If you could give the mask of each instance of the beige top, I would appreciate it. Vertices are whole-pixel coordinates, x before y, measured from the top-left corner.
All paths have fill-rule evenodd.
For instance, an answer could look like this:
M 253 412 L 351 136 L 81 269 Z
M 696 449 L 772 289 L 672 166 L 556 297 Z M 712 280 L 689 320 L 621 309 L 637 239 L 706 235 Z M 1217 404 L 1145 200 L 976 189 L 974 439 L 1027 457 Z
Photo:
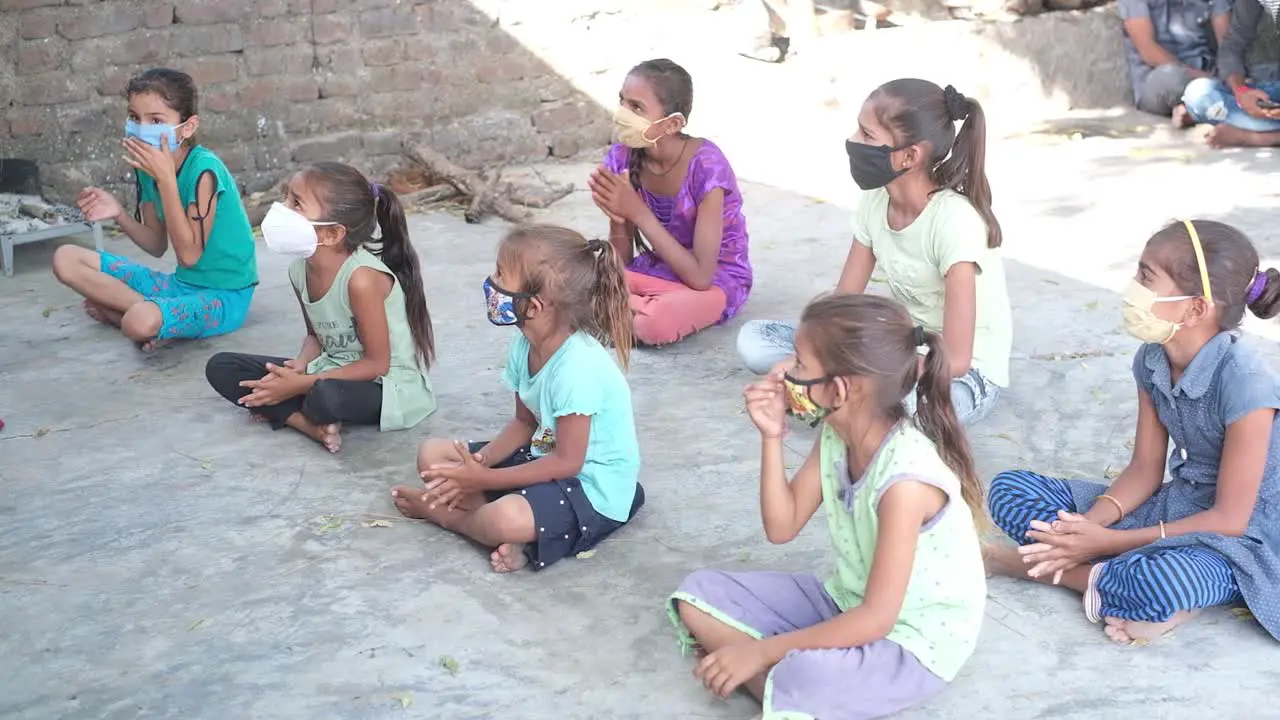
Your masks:
M 976 319 L 971 366 L 999 386 L 1008 387 L 1012 332 L 1011 312 L 1001 249 L 987 247 L 987 224 L 966 197 L 947 188 L 935 193 L 920 215 L 906 228 L 897 232 L 889 227 L 887 218 L 889 195 L 883 188 L 864 193 L 856 209 L 853 228 L 856 240 L 871 249 L 895 299 L 905 306 L 916 323 L 933 332 L 942 333 L 946 273 L 955 263 L 972 262 L 977 265 L 976 288 Z
M 341 267 L 329 291 L 319 299 L 312 299 L 306 285 L 306 259 L 298 259 L 289 267 L 289 278 L 301 298 L 305 313 L 323 348 L 322 353 L 308 365 L 307 373 L 315 374 L 345 366 L 364 357 L 364 349 L 356 328 L 349 296 L 349 280 L 356 268 L 369 267 L 393 277 L 393 286 L 384 303 L 390 339 L 391 359 L 389 372 L 378 380 L 383 386 L 380 429 L 384 431 L 412 428 L 437 409 L 433 389 L 425 370 L 421 368 L 407 315 L 403 290 L 392 272 L 374 255 L 362 247 L 350 256 Z

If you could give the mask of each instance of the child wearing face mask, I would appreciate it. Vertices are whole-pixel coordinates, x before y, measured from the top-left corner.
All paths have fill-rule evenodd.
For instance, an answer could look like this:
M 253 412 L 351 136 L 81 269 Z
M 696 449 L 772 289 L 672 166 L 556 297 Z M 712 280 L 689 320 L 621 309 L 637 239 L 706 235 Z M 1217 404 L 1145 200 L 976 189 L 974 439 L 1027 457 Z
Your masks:
M 736 315 L 745 303 L 752 287 L 752 271 L 748 257 L 748 236 L 737 179 L 725 156 L 712 141 L 683 134 L 692 105 L 692 79 L 682 67 L 667 59 L 646 60 L 631 70 L 622 88 L 615 118 L 619 139 L 589 181 L 594 201 L 610 220 L 610 241 L 627 266 L 626 274 L 638 343 L 663 346 Z
M 835 289 L 842 293 L 863 293 L 875 268 L 879 267 L 893 297 L 906 307 L 918 324 L 943 337 L 951 364 L 952 400 L 961 423 L 972 424 L 988 416 L 1008 381 L 1013 327 L 1002 256 L 1002 232 L 991 208 L 991 193 L 985 170 L 985 116 L 979 103 L 950 87 L 942 88 L 926 80 L 902 79 L 888 82 L 869 95 L 860 112 L 858 130 L 846 143 L 852 177 L 863 191 L 854 216 L 854 240 Z M 786 362 L 793 349 L 794 326 L 770 320 L 746 322 L 738 337 L 738 352 L 752 372 L 761 373 Z
M 205 338 L 232 332 L 244 324 L 258 279 L 253 233 L 235 182 L 225 165 L 215 154 L 194 140 L 199 124 L 196 88 L 191 76 L 173 69 L 149 69 L 132 78 L 126 87 L 128 113 L 123 144 L 126 162 L 134 169 L 137 192 L 137 208 L 131 217 L 113 195 L 97 186 L 84 189 L 77 201 L 86 221 L 114 221 L 138 247 L 158 259 L 172 246 L 177 263 L 175 273 L 160 272 L 110 253 L 100 253 L 74 245 L 63 245 L 54 252 L 53 270 L 58 279 L 84 297 L 84 307 L 90 318 L 116 327 L 146 350 L 174 338 Z
M 210 358 L 205 369 L 208 382 L 224 398 L 243 407 L 275 429 L 288 426 L 320 443 L 333 454 L 339 451 L 343 424 L 376 425 L 385 431 L 412 428 L 433 413 L 437 405 L 427 371 L 434 354 L 433 333 L 418 258 L 412 246 L 403 210 L 395 193 L 344 164 L 327 162 L 304 167 L 290 179 L 284 203 L 275 202 L 260 225 L 268 250 L 296 258 L 289 268 L 289 278 L 300 304 L 307 334 L 295 358 L 221 352 Z
M 982 491 L 966 439 L 950 402 L 950 367 L 943 338 L 918 326 L 905 309 L 884 296 L 843 294 L 816 299 L 805 309 L 796 335 L 795 356 L 789 369 L 777 368 L 745 390 L 747 411 L 761 434 L 760 496 L 764 533 L 773 544 L 793 541 L 821 506 L 835 555 L 835 568 L 825 582 L 808 573 L 698 571 L 688 576 L 669 600 L 669 612 L 685 648 L 698 647 L 700 657 L 694 673 L 709 690 L 724 698 L 741 686 L 763 703 L 763 718 L 863 719 L 891 715 L 944 690 L 974 651 L 983 619 L 987 588 L 975 522 L 983 516 Z M 825 410 L 822 432 L 802 466 L 787 479 L 783 443 L 787 407 L 799 395 Z M 915 419 L 908 417 L 900 398 L 915 386 L 921 406 Z M 920 347 L 928 348 L 923 363 L 918 362 Z
M 992 519 L 1022 547 L 986 549 L 988 565 L 993 572 L 1065 586 L 1083 594 L 1083 614 L 1115 642 L 1152 641 L 1206 607 L 1243 601 L 1266 630 L 1280 640 L 1280 534 L 1280 425 L 1274 421 L 1280 404 L 1280 383 L 1264 359 L 1237 334 L 1246 309 L 1264 319 L 1280 313 L 1280 271 L 1258 269 L 1259 258 L 1249 238 L 1235 228 L 1211 220 L 1172 223 L 1149 239 L 1121 305 L 1125 328 L 1142 343 L 1131 364 L 1138 391 L 1137 427 L 1131 462 L 1110 485 L 1017 471 L 1001 473 L 991 483 L 989 501 Z
M 626 280 L 612 245 L 560 227 L 535 225 L 516 229 L 500 243 L 495 273 L 483 283 L 488 319 L 493 325 L 517 327 L 503 373 L 503 383 L 515 396 L 515 415 L 491 441 L 471 443 L 433 439 L 425 442 L 418 452 L 418 467 L 425 487 L 395 487 L 391 492 L 398 510 L 410 518 L 424 519 L 493 549 L 489 560 L 494 571 L 541 570 L 568 555 L 588 551 L 633 518 L 645 501 L 638 479 L 640 457 L 628 380 L 601 343 L 610 342 L 625 369 L 633 339 Z

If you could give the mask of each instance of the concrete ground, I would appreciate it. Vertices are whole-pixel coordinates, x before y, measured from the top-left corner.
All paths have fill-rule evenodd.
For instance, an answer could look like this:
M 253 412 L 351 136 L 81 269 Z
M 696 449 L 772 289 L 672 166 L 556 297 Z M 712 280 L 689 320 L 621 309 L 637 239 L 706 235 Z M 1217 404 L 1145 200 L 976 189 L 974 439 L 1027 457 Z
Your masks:
M 631 372 L 649 503 L 632 525 L 604 543 L 592 559 L 569 560 L 542 574 L 493 575 L 482 551 L 440 530 L 396 517 L 387 489 L 412 479 L 414 448 L 426 436 L 484 439 L 502 425 L 511 403 L 497 381 L 511 331 L 487 324 L 480 289 L 504 225 L 468 226 L 450 212 L 414 215 L 410 222 L 426 273 L 441 359 L 432 372 L 442 410 L 414 432 L 352 430 L 337 457 L 290 431 L 271 433 L 216 396 L 204 382 L 203 362 L 218 349 L 292 354 L 304 333 L 281 258 L 259 252 L 262 281 L 249 325 L 232 337 L 178 345 L 145 357 L 112 331 L 90 321 L 48 271 L 52 246 L 19 247 L 16 278 L 0 280 L 0 419 L 0 688 L 0 716 L 8 718 L 748 718 L 756 711 L 749 699 L 713 700 L 690 678 L 663 611 L 663 599 L 689 571 L 704 567 L 824 571 L 828 545 L 819 522 L 789 546 L 770 546 L 761 535 L 756 495 L 757 437 L 741 410 L 740 390 L 748 380 L 733 351 L 736 330 L 745 318 L 794 318 L 807 299 L 833 285 L 849 242 L 847 221 L 856 189 L 836 171 L 821 203 L 765 176 L 743 178 L 758 282 L 743 316 L 670 348 L 638 352 Z M 1274 157 L 1257 152 L 1209 152 L 1191 137 L 1158 132 L 1125 117 L 1099 121 L 1072 119 L 991 145 L 991 174 L 1005 235 L 1016 326 L 1014 381 L 994 416 L 971 436 L 984 475 L 1012 466 L 1097 478 L 1125 463 L 1136 403 L 1128 365 L 1136 344 L 1120 330 L 1117 297 L 1148 234 L 1172 216 L 1218 217 L 1250 232 L 1267 260 L 1276 261 Z M 1246 616 L 1215 609 L 1153 647 L 1116 647 L 1082 618 L 1078 599 L 1065 591 L 999 579 L 991 581 L 987 620 L 977 653 L 949 691 L 904 718 L 1178 718 L 1263 716 L 1278 681 L 1276 643 Z M 605 230 L 586 193 L 578 192 L 542 215 L 593 234 Z M 1252 321 L 1246 329 L 1275 358 L 1276 326 Z M 583 180 L 590 164 L 542 167 L 552 178 Z M 139 258 L 128 240 L 115 238 L 108 249 Z M 813 435 L 797 430 L 792 447 L 804 448 Z

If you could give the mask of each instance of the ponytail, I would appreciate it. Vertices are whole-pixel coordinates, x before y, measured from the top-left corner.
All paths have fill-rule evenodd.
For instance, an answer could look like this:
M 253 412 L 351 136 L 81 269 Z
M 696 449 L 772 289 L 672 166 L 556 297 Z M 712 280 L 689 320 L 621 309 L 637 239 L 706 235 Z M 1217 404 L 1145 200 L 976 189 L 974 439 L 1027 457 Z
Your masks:
M 589 300 L 594 333 L 599 340 L 612 342 L 622 369 L 626 370 L 629 365 L 629 355 L 634 343 L 633 314 L 630 307 L 630 296 L 621 259 L 610 242 L 594 239 L 586 242 L 585 251 L 592 255 L 594 279 Z
M 640 179 L 643 163 L 646 153 L 645 148 L 629 148 L 628 157 L 628 177 L 631 185 L 643 199 L 643 190 Z M 634 251 L 637 255 L 652 251 L 652 249 L 637 228 L 632 226 L 632 240 Z
M 373 183 L 372 187 L 376 221 L 381 230 L 381 244 L 380 259 L 392 272 L 400 283 L 405 300 L 406 313 L 422 370 L 428 369 L 435 356 L 432 323 L 426 302 L 424 285 L 417 255 L 411 243 L 405 215 L 401 203 L 394 192 L 381 184 Z
M 969 444 L 952 404 L 950 367 L 940 334 L 916 328 L 917 339 L 921 339 L 928 350 L 917 386 L 917 404 L 916 425 L 934 444 L 945 463 L 959 477 L 962 497 L 969 508 L 979 528 L 985 527 L 987 523 L 982 487 L 976 471 Z
M 1246 292 L 1246 300 L 1248 309 L 1257 317 L 1264 319 L 1275 318 L 1280 312 L 1280 272 L 1273 268 L 1258 271 Z
M 986 139 L 986 122 L 984 110 L 977 100 L 960 95 L 958 99 L 960 106 L 956 114 L 961 122 L 949 155 L 933 170 L 933 179 L 939 184 L 966 196 L 984 220 L 988 230 L 988 248 L 999 248 L 1002 243 L 1002 230 L 993 212 L 991 187 L 985 171 Z

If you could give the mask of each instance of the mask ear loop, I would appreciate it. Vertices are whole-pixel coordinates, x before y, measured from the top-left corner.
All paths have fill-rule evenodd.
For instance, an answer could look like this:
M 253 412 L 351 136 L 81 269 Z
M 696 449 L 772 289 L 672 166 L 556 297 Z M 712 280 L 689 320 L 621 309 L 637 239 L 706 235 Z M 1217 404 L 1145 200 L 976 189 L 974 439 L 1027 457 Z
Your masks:
M 1191 220 L 1184 220 L 1183 222 L 1189 233 L 1196 257 L 1201 278 L 1203 291 L 1203 296 L 1210 306 L 1214 305 L 1208 272 L 1203 252 L 1202 245 L 1195 227 Z

